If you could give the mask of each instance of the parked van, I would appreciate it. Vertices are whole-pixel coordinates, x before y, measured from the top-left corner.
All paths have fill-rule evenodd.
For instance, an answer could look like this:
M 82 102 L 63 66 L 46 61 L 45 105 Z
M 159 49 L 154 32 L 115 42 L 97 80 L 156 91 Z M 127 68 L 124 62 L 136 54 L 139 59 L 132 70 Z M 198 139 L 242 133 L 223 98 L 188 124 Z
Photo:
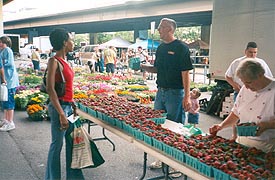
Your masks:
M 81 48 L 79 52 L 79 56 L 80 60 L 84 65 L 87 64 L 88 61 L 91 61 L 92 57 L 92 52 L 94 52 L 96 47 L 100 46 L 98 45 L 88 45 L 81 47 Z

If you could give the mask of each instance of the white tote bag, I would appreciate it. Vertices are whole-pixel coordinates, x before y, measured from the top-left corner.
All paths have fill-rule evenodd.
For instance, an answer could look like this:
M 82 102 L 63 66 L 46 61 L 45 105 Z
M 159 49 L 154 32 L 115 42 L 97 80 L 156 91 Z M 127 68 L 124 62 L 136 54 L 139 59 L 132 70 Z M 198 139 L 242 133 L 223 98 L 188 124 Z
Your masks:
M 8 101 L 8 90 L 6 84 L 1 84 L 0 87 L 0 101 Z

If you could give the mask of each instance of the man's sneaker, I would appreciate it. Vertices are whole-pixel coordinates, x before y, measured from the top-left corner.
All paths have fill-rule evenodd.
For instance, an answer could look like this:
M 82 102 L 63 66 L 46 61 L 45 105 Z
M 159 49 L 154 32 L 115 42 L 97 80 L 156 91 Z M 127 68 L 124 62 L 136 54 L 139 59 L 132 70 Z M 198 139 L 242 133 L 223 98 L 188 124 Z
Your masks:
M 0 121 L 0 126 L 1 128 L 4 124 L 8 123 L 5 119 L 1 120 Z
M 9 131 L 15 129 L 15 125 L 12 121 L 11 123 L 7 123 L 3 125 L 0 129 L 0 131 Z
M 162 168 L 162 162 L 158 160 L 154 162 L 148 167 L 151 169 L 158 169 Z
M 178 178 L 182 176 L 183 174 L 180 172 L 172 168 L 171 169 L 169 172 L 169 176 L 174 178 Z

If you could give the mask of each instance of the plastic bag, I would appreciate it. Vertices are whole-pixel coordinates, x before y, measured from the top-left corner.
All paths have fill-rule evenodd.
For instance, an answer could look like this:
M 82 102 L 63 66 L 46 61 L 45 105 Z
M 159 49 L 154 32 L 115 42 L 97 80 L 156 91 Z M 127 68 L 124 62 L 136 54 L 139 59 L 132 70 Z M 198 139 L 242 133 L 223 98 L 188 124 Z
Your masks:
M 200 128 L 196 127 L 192 126 L 194 125 L 188 124 L 186 125 L 184 125 L 183 128 L 183 135 L 188 137 L 190 136 L 194 136 L 202 134 L 204 134 L 202 130 Z
M 6 84 L 1 84 L 0 89 L 0 101 L 8 101 L 8 90 Z

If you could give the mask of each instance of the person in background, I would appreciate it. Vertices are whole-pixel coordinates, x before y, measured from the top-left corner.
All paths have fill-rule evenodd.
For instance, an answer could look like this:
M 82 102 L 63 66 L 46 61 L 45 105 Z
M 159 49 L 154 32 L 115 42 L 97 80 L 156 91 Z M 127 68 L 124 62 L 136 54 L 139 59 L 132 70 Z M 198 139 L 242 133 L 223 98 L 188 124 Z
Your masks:
M 0 36 L 0 50 L 1 48 L 0 55 L 0 59 L 1 63 L 0 64 L 2 74 L 4 69 L 4 76 L 1 76 L 2 83 L 3 83 L 7 84 L 8 94 L 8 101 L 4 101 L 2 105 L 3 105 L 4 114 L 4 118 L 0 123 L 0 131 L 9 131 L 15 129 L 15 125 L 13 120 L 14 118 L 14 114 L 15 102 L 14 97 L 16 90 L 16 89 L 19 85 L 19 80 L 14 61 L 14 57 L 12 49 L 10 47 L 12 46 L 12 42 L 10 38 L 6 36 L 2 36 L 1 38 Z
M 69 136 L 71 131 L 73 131 L 74 125 L 67 120 L 67 117 L 74 113 L 76 114 L 73 102 L 73 85 L 74 73 L 72 69 L 65 59 L 67 53 L 72 51 L 74 47 L 74 44 L 72 39 L 72 35 L 64 29 L 54 29 L 50 34 L 50 41 L 53 48 L 56 52 L 55 56 L 49 59 L 48 64 L 47 83 L 47 92 L 48 92 L 50 101 L 48 105 L 48 110 L 51 121 L 51 143 L 48 155 L 45 177 L 45 180 L 54 180 L 61 179 L 61 157 L 60 157 L 63 144 L 64 136 Z M 66 158 L 66 179 L 76 180 L 80 180 L 84 179 L 84 177 L 81 169 L 71 169 L 72 155 L 72 140 L 65 138 L 66 146 L 65 152 Z M 61 79 L 60 74 L 56 73 L 58 67 L 60 67 L 66 80 L 65 95 L 62 97 L 58 97 L 54 87 L 56 82 L 60 82 Z
M 248 58 L 253 58 L 261 64 L 265 70 L 265 75 L 269 77 L 273 77 L 273 75 L 271 71 L 268 66 L 264 60 L 256 57 L 257 55 L 258 50 L 257 45 L 255 42 L 248 42 L 248 43 L 245 50 L 245 56 L 239 58 L 234 60 L 230 65 L 227 70 L 225 74 L 226 81 L 233 87 L 234 91 L 234 101 L 235 101 L 238 94 L 238 93 L 243 85 L 243 82 L 238 78 L 236 74 L 236 70 L 239 64 L 243 61 Z M 232 139 L 236 139 L 237 135 L 236 129 L 237 128 L 233 127 L 233 132 Z
M 75 61 L 75 53 L 73 50 L 72 52 L 68 52 L 66 55 L 66 59 L 70 64 L 72 68 Z
M 148 62 L 148 55 L 145 51 L 140 45 L 137 50 L 138 50 L 136 54 L 137 55 L 135 56 L 140 58 L 140 63 L 143 64 L 147 64 Z M 141 69 L 142 74 L 143 78 L 144 85 L 146 85 L 146 80 L 147 74 L 145 70 Z
M 191 108 L 190 91 L 190 83 L 189 70 L 193 69 L 192 63 L 190 57 L 189 48 L 181 41 L 177 39 L 174 35 L 177 26 L 175 21 L 171 19 L 167 18 L 163 18 L 160 23 L 158 27 L 159 34 L 163 42 L 157 49 L 156 54 L 156 58 L 153 66 L 146 64 L 141 64 L 141 68 L 149 72 L 153 73 L 157 73 L 157 79 L 156 81 L 158 90 L 156 96 L 154 104 L 154 109 L 167 111 L 167 119 L 180 123 L 185 123 L 185 112 L 183 111 L 187 111 Z M 159 160 L 151 164 L 150 168 L 161 168 L 162 163 Z M 178 173 L 172 176 L 176 177 L 182 176 Z
M 265 75 L 265 70 L 261 63 L 257 61 L 253 58 L 248 58 L 241 62 L 236 71 L 236 74 L 241 80 L 244 84 L 240 90 L 236 99 L 234 106 L 232 110 L 225 120 L 219 124 L 216 124 L 209 128 L 209 133 L 216 135 L 218 131 L 231 126 L 236 125 L 239 120 L 241 124 L 242 123 L 251 122 L 255 122 L 258 127 L 256 136 L 238 136 L 235 140 L 239 143 L 249 147 L 254 147 L 262 150 L 265 152 L 275 152 L 275 118 L 274 114 L 275 110 L 275 81 L 269 77 Z
M 104 51 L 104 61 L 106 65 L 106 72 L 107 72 L 109 76 L 113 76 L 114 75 L 115 67 L 116 57 L 116 53 L 113 46 L 110 46 L 109 48 Z
M 128 63 L 128 71 L 127 69 L 130 79 L 132 77 L 133 71 L 131 67 L 131 60 L 134 56 L 135 58 L 135 54 L 133 50 L 134 49 L 128 49 L 126 55 L 126 60 Z
M 121 53 L 120 62 L 121 60 L 122 66 L 122 70 L 123 76 L 126 72 L 127 74 L 128 65 L 127 56 L 126 58 L 127 54 L 126 56 L 126 50 L 122 50 Z
M 199 113 L 200 107 L 198 98 L 199 98 L 201 94 L 199 89 L 195 88 L 190 92 L 191 103 L 192 105 L 189 111 L 188 112 L 188 123 L 194 125 L 194 128 L 199 122 Z
M 31 58 L 33 65 L 34 70 L 36 75 L 38 75 L 38 71 L 40 70 L 40 62 L 41 60 L 39 50 L 38 48 L 34 48 L 36 49 L 32 52 L 31 57 Z
M 100 55 L 99 49 L 97 46 L 94 50 L 94 55 L 93 53 L 94 57 L 93 57 L 95 60 L 95 72 L 100 72 L 100 59 L 101 53 Z
M 99 55 L 100 55 L 99 59 L 100 57 L 99 62 L 99 72 L 102 73 L 104 72 L 104 51 L 101 49 L 99 49 Z
M 50 49 L 49 56 L 50 58 L 54 56 L 55 56 L 56 52 L 54 49 Z

